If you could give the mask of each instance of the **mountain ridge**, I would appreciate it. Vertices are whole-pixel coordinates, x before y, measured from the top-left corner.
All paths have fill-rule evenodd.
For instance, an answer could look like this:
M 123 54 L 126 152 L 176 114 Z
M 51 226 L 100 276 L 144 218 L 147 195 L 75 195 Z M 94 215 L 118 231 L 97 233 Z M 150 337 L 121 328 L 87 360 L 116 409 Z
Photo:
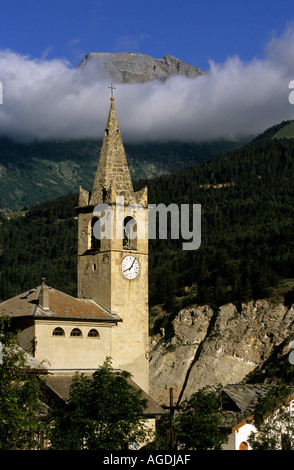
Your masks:
M 144 83 L 156 80 L 163 83 L 169 78 L 173 76 L 183 76 L 189 78 L 195 78 L 206 73 L 201 69 L 190 65 L 170 55 L 166 55 L 161 59 L 156 59 L 150 56 L 139 53 L 127 52 L 113 53 L 93 52 L 87 54 L 79 64 L 78 68 L 86 70 L 89 66 L 96 71 L 100 79 L 109 79 L 116 83 Z
M 0 211 L 17 211 L 25 207 L 30 208 L 37 204 L 78 190 L 79 184 L 91 189 L 95 172 L 97 168 L 102 141 L 97 139 L 84 139 L 64 141 L 43 141 L 28 143 L 22 143 L 2 138 L 0 142 Z M 160 143 L 124 144 L 132 178 L 133 180 L 148 178 L 194 166 L 241 145 L 242 141 L 233 141 L 222 140 L 200 143 Z

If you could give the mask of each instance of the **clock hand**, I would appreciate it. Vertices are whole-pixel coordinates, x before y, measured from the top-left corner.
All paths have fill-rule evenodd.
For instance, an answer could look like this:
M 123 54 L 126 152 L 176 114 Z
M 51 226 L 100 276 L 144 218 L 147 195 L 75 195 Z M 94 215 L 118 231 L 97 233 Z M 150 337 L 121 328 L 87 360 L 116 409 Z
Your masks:
M 130 267 L 125 269 L 125 270 L 122 271 L 125 272 L 131 269 L 132 268 L 132 264 Z
M 123 272 L 127 272 L 126 271 L 131 269 L 133 266 L 135 261 L 134 259 L 130 267 L 125 269 L 124 271 L 123 269 Z

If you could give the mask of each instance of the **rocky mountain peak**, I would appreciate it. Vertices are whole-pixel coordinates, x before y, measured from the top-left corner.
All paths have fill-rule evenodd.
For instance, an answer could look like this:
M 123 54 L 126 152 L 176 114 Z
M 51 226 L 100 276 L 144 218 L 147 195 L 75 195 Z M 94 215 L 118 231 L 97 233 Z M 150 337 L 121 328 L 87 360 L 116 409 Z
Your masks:
M 116 83 L 143 83 L 155 80 L 164 83 L 168 78 L 178 75 L 193 78 L 206 73 L 199 68 L 190 65 L 170 55 L 165 55 L 163 59 L 156 59 L 150 56 L 139 53 L 126 52 L 116 53 L 103 53 L 88 53 L 78 67 L 86 69 L 90 67 L 95 70 L 101 79 L 109 79 Z

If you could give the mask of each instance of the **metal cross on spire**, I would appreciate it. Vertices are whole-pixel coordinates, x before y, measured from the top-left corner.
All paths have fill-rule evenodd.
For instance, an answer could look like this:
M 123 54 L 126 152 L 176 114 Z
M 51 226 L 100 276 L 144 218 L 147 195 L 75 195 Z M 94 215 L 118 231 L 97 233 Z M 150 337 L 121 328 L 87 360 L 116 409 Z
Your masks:
M 111 86 L 107 88 L 111 89 L 111 99 L 114 99 L 113 90 L 117 90 L 116 89 L 111 82 Z

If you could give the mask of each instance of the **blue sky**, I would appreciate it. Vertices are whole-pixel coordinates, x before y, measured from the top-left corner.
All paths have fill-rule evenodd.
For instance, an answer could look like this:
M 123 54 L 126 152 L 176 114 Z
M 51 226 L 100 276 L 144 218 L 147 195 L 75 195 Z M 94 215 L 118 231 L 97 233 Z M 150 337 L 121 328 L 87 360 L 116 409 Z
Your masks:
M 194 0 L 108 0 L 11 0 L 1 3 L 1 14 L 0 47 L 24 54 L 28 54 L 35 58 L 45 57 L 49 59 L 62 57 L 68 59 L 73 66 L 77 66 L 82 57 L 89 52 L 118 52 L 123 51 L 140 52 L 160 59 L 166 54 L 173 55 L 190 64 L 207 70 L 209 60 L 223 62 L 230 56 L 238 54 L 242 60 L 250 60 L 254 57 L 262 57 L 265 46 L 273 35 L 280 35 L 290 21 L 294 20 L 293 3 L 289 0 L 274 1 L 270 0 L 208 0 L 204 1 Z
M 117 85 L 115 100 L 124 140 L 175 140 L 194 141 L 223 138 L 236 138 L 255 135 L 284 120 L 294 119 L 294 105 L 289 103 L 289 84 L 294 78 L 294 17 L 293 2 L 289 0 L 221 0 L 200 1 L 194 0 L 120 0 L 82 0 L 10 0 L 0 5 L 0 81 L 3 92 L 0 98 L 0 135 L 25 140 L 51 138 L 102 137 L 109 106 L 109 80 L 105 81 L 96 69 L 86 73 L 76 67 L 88 52 L 138 52 L 162 59 L 164 55 L 171 55 L 206 71 L 206 75 L 192 79 L 177 77 L 169 79 L 165 84 Z

